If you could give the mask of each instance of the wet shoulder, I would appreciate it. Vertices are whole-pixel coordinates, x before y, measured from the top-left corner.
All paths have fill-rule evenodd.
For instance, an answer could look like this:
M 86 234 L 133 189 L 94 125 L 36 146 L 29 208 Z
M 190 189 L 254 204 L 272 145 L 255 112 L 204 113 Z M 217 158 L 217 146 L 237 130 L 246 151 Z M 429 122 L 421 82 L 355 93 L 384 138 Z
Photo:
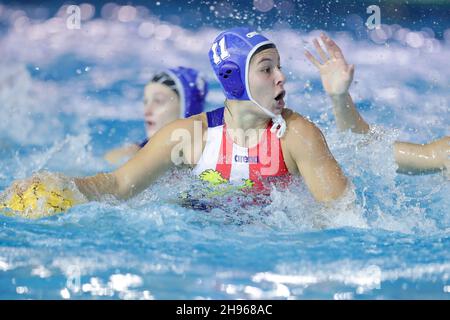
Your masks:
M 300 159 L 307 159 L 316 154 L 321 154 L 327 149 L 325 138 L 321 131 L 314 123 L 303 116 L 291 110 L 287 110 L 286 113 L 287 130 L 282 142 L 283 144 L 283 150 L 286 154 L 288 158 L 299 160 Z
M 309 120 L 303 116 L 292 110 L 285 108 L 283 111 L 282 115 L 286 122 L 287 126 L 286 134 L 281 140 L 281 144 L 285 163 L 288 169 L 291 174 L 298 174 L 299 172 L 296 159 L 301 159 L 305 153 L 309 153 L 312 145 L 316 144 L 315 142 L 320 135 L 320 130 Z
M 283 111 L 282 115 L 285 120 L 287 125 L 286 137 L 289 141 L 290 138 L 298 139 L 299 137 L 310 138 L 320 134 L 320 129 L 311 121 L 305 117 L 294 111 L 290 109 L 286 108 Z

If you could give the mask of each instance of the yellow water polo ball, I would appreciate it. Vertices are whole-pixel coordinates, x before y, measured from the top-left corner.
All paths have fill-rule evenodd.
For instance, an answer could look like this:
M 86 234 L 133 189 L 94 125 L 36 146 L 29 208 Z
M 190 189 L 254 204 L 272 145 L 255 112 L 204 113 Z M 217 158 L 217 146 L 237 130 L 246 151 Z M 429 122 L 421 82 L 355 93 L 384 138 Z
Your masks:
M 33 218 L 37 218 L 50 215 L 57 213 L 63 212 L 74 206 L 75 202 L 73 194 L 69 189 L 64 189 L 60 190 L 53 188 L 53 189 L 40 182 L 34 182 L 23 192 L 15 192 L 6 202 L 1 205 L 4 208 L 23 213 L 28 217 Z

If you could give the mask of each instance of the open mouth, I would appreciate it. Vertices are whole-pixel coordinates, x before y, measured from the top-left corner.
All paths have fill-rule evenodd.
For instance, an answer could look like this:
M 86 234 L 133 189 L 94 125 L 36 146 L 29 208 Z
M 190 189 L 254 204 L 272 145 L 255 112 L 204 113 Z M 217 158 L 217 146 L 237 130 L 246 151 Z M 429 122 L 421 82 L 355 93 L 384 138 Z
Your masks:
M 278 101 L 284 98 L 286 93 L 284 89 L 283 91 L 280 92 L 275 98 L 276 101 Z
M 151 121 L 146 121 L 147 126 L 151 126 L 155 125 L 155 122 Z

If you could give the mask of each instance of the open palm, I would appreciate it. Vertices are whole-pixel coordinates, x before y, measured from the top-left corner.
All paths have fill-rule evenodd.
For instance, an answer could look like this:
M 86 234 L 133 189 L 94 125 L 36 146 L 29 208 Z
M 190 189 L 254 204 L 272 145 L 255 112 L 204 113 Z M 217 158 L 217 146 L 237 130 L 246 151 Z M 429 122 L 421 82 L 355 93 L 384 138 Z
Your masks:
M 354 69 L 354 65 L 348 65 L 340 49 L 335 42 L 324 34 L 321 34 L 321 39 L 327 49 L 328 55 L 325 52 L 320 45 L 317 39 L 313 40 L 314 45 L 322 61 L 320 61 L 316 58 L 308 51 L 305 52 L 305 56 L 317 67 L 320 73 L 323 86 L 328 95 L 333 96 L 346 94 L 353 79 Z

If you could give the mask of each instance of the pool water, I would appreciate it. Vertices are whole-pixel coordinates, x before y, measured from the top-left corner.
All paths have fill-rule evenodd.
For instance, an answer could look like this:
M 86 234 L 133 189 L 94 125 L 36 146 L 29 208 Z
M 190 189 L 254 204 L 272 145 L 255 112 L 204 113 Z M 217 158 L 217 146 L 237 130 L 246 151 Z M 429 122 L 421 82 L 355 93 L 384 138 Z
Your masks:
M 440 26 L 440 37 L 397 25 L 384 25 L 385 34 L 368 33 L 363 39 L 350 30 L 329 33 L 341 47 L 348 61 L 357 65 L 351 93 L 365 120 L 375 125 L 370 136 L 337 132 L 329 100 L 324 94 L 318 74 L 301 53 L 320 32 L 289 25 L 279 25 L 270 30 L 259 22 L 265 34 L 276 41 L 287 78 L 287 106 L 312 119 L 323 131 L 332 152 L 352 182 L 353 188 L 344 199 L 327 208 L 314 202 L 300 178 L 295 178 L 288 190 L 272 188 L 268 205 L 241 208 L 238 200 L 224 198 L 226 206 L 207 212 L 189 209 L 179 205 L 179 194 L 200 184 L 183 167 L 169 172 L 137 197 L 123 202 L 112 199 L 76 206 L 65 214 L 34 220 L 0 215 L 0 299 L 450 299 L 450 187 L 448 172 L 423 175 L 397 174 L 391 145 L 397 139 L 423 143 L 449 134 L 449 92 L 450 68 L 445 68 L 450 52 L 450 30 Z M 145 136 L 142 118 L 142 88 L 153 73 L 164 67 L 187 65 L 200 69 L 211 82 L 206 108 L 212 109 L 221 105 L 223 97 L 209 65 L 206 53 L 220 26 L 208 25 L 193 29 L 160 19 L 150 13 L 132 16 L 133 9 L 110 8 L 117 16 L 103 17 L 98 13 L 83 21 L 80 30 L 67 30 L 63 12 L 54 17 L 35 18 L 19 8 L 3 5 L 0 9 L 0 114 L 0 190 L 6 189 L 14 180 L 27 177 L 38 171 L 56 171 L 72 176 L 84 176 L 114 169 L 101 158 L 106 151 L 124 144 L 141 141 Z M 252 16 L 255 20 L 264 13 L 256 12 Z

